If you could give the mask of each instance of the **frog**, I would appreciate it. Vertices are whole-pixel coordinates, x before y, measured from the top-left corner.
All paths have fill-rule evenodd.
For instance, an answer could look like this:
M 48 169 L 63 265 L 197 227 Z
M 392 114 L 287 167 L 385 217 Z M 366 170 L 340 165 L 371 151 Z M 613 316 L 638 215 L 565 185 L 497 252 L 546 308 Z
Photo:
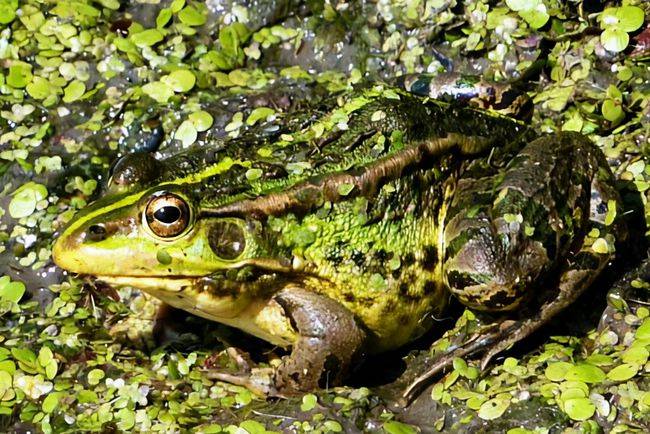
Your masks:
M 480 356 L 484 368 L 491 358 L 537 330 L 584 292 L 614 257 L 617 241 L 625 237 L 620 198 L 603 152 L 586 137 L 575 132 L 538 133 L 526 123 L 490 109 L 429 95 L 433 80 L 414 77 L 404 87 L 380 82 L 335 94 L 301 113 L 277 113 L 275 118 L 232 137 L 218 139 L 162 159 L 145 152 L 125 154 L 114 165 L 102 196 L 78 212 L 61 230 L 51 252 L 59 268 L 117 287 L 135 287 L 175 308 L 240 330 L 288 350 L 263 387 L 250 381 L 243 383 L 266 395 L 290 396 L 341 383 L 367 356 L 397 349 L 432 331 L 453 298 L 472 310 L 494 318 L 481 334 L 454 346 L 404 392 L 406 398 L 458 357 Z M 235 381 L 231 375 L 216 372 L 214 378 Z

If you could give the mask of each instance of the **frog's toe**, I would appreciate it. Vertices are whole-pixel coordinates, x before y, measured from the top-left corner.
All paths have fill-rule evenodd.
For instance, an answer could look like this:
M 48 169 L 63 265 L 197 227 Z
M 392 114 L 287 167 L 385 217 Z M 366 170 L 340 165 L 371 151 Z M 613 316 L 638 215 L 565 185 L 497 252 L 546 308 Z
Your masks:
M 232 384 L 244 387 L 259 396 L 264 397 L 269 397 L 273 396 L 282 397 L 277 391 L 274 385 L 273 379 L 275 374 L 275 369 L 271 368 L 253 368 L 248 373 L 236 374 L 227 373 L 216 369 L 209 369 L 204 371 L 207 378 Z

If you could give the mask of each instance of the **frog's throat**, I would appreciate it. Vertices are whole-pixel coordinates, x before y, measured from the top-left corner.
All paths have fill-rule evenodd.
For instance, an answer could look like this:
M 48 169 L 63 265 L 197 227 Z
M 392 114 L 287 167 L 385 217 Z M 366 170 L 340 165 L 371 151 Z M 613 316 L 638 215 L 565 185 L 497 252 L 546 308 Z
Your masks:
M 168 276 L 156 277 L 97 276 L 98 280 L 120 287 L 127 286 L 138 288 L 169 305 L 207 319 L 240 329 L 251 334 L 281 347 L 286 347 L 292 344 L 296 338 L 295 333 L 288 319 L 284 316 L 282 307 L 277 303 L 247 291 L 243 283 L 238 291 L 216 291 L 205 290 L 201 284 L 201 278 L 172 278 Z
M 204 290 L 199 277 L 180 277 L 162 276 L 156 277 L 134 276 L 97 276 L 97 280 L 101 281 L 118 288 L 125 287 L 131 287 L 139 289 L 153 296 L 174 307 L 188 311 L 213 320 L 222 322 L 226 319 L 235 317 L 240 309 L 240 304 L 250 297 L 243 284 L 239 289 L 233 288 L 228 291 Z

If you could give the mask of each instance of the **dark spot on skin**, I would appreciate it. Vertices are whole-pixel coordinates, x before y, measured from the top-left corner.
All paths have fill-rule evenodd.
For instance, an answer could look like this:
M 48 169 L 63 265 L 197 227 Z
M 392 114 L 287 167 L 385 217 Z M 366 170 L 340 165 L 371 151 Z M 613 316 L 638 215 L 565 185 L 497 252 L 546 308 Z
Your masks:
M 398 270 L 393 270 L 391 273 L 392 277 L 397 280 L 398 279 L 401 277 L 401 269 L 396 269 Z
M 426 281 L 423 288 L 424 290 L 425 295 L 427 295 L 431 294 L 435 292 L 437 286 L 435 281 L 429 280 L 427 281 Z
M 409 286 L 407 283 L 403 282 L 401 284 L 400 282 L 399 288 L 400 294 L 407 296 L 409 295 Z
M 502 308 L 511 304 L 517 299 L 516 295 L 518 291 L 510 292 L 504 290 L 496 293 L 492 295 L 489 299 L 485 299 L 481 301 L 481 305 L 488 308 L 495 309 Z
M 410 315 L 406 314 L 400 315 L 398 322 L 403 325 L 407 325 L 410 324 L 411 319 Z
M 365 264 L 365 255 L 360 251 L 355 249 L 352 253 L 351 252 L 350 258 L 354 263 L 356 266 L 361 267 Z
M 433 270 L 438 262 L 438 258 L 437 249 L 433 245 L 428 245 L 424 247 L 424 256 L 422 261 L 422 265 L 424 269 L 429 270 Z
M 402 261 L 401 261 L 403 265 L 408 266 L 413 265 L 415 262 L 415 257 L 413 253 L 410 252 L 403 256 Z
M 343 296 L 345 301 L 351 303 L 355 302 L 356 298 L 354 294 L 352 293 L 344 293 Z
M 375 251 L 375 259 L 378 261 L 383 262 L 389 259 L 389 253 L 385 251 L 387 250 L 381 249 Z
M 336 266 L 340 265 L 343 261 L 343 256 L 342 256 L 340 247 L 335 247 L 328 249 L 325 254 L 325 256 L 326 260 L 330 262 L 334 265 Z
M 391 299 L 387 300 L 383 309 L 384 314 L 388 315 L 389 314 L 395 311 L 395 308 L 396 302 L 394 299 Z
M 447 273 L 447 279 L 448 285 L 452 288 L 456 290 L 461 290 L 469 286 L 477 284 L 471 274 L 459 272 L 454 270 Z
M 496 102 L 493 107 L 493 108 L 497 110 L 501 110 L 509 107 L 515 100 L 521 96 L 521 92 L 513 89 L 509 89 L 504 91 L 501 95 L 500 101 Z

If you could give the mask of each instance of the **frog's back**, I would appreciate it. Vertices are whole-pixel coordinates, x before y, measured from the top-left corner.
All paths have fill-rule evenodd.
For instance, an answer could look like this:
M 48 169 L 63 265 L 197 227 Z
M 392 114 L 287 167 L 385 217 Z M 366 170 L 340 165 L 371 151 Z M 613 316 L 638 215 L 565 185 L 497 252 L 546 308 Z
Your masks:
M 376 176 L 373 166 L 385 159 L 409 160 L 406 165 L 417 164 L 422 154 L 404 152 L 426 140 L 445 139 L 452 137 L 466 139 L 479 138 L 477 146 L 485 148 L 496 143 L 494 137 L 507 142 L 520 135 L 523 128 L 509 119 L 492 116 L 485 113 L 415 96 L 396 88 L 379 86 L 360 93 L 342 94 L 337 107 L 308 114 L 293 114 L 279 121 L 280 125 L 272 123 L 249 131 L 234 139 L 224 140 L 174 156 L 162 162 L 163 168 L 154 183 L 177 182 L 179 178 L 187 178 L 200 195 L 202 208 L 214 210 L 215 214 L 250 212 L 251 198 L 263 207 L 264 201 L 258 199 L 310 184 L 320 185 L 337 174 L 369 172 L 367 183 L 379 183 L 402 175 L 395 172 L 386 177 Z M 265 209 L 263 213 L 280 212 L 274 209 Z M 438 149 L 439 154 L 447 149 Z

